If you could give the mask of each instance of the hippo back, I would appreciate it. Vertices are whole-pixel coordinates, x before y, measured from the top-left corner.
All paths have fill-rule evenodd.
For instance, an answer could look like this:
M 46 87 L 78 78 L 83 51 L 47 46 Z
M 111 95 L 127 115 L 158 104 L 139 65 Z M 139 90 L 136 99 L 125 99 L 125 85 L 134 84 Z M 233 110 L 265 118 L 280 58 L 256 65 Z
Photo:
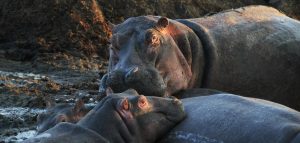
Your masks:
M 226 11 L 207 17 L 192 19 L 183 19 L 173 20 L 157 16 L 142 16 L 130 18 L 113 28 L 113 35 L 111 39 L 110 54 L 108 73 L 102 78 L 99 90 L 101 93 L 105 93 L 106 88 L 110 87 L 117 92 L 121 92 L 129 88 L 133 88 L 147 96 L 161 96 L 174 95 L 183 90 L 197 87 L 214 89 L 245 96 L 256 97 L 266 99 L 280 103 L 296 109 L 300 109 L 298 102 L 300 99 L 300 30 L 300 22 L 290 18 L 273 8 L 264 6 L 249 6 L 233 10 Z
M 178 21 L 193 29 L 202 42 L 206 59 L 203 78 L 201 87 L 217 89 L 223 91 L 245 96 L 257 97 L 277 102 L 296 109 L 300 109 L 300 61 L 300 22 L 284 15 L 274 8 L 262 6 L 250 6 L 223 12 L 208 17 L 193 19 L 182 19 Z
M 300 141 L 300 113 L 288 107 L 275 103 L 259 99 L 243 97 L 230 94 L 217 94 L 215 95 L 187 98 L 182 100 L 187 114 L 187 118 L 175 127 L 161 142 L 164 143 L 193 143 L 197 142 L 214 143 L 286 143 L 294 141 L 295 143 Z

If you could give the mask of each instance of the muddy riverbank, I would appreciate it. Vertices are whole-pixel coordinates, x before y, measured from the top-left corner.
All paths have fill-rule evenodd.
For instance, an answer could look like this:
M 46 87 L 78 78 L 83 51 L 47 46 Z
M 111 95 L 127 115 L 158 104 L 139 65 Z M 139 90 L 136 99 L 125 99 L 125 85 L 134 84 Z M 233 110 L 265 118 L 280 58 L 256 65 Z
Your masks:
M 77 98 L 81 98 L 85 100 L 85 103 L 94 104 L 97 99 L 98 95 L 99 71 L 87 71 L 58 69 L 50 71 L 29 68 L 30 63 L 25 63 L 1 59 L 0 64 L 0 143 L 7 142 L 18 142 L 33 136 L 35 135 L 36 122 L 36 118 L 38 114 L 45 111 L 45 100 L 53 99 L 57 103 L 66 103 L 73 104 Z M 107 64 L 103 62 L 103 69 L 100 71 L 105 72 Z

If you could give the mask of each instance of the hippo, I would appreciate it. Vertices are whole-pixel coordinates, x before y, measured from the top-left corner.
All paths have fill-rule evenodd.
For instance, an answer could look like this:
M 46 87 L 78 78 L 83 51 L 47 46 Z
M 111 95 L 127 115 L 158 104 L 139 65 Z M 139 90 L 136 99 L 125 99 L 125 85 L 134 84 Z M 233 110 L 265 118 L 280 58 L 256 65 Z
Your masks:
M 179 93 L 187 89 L 196 88 L 209 88 L 240 95 L 265 99 L 280 103 L 296 109 L 300 109 L 300 22 L 294 19 L 290 18 L 273 8 L 264 6 L 250 6 L 226 11 L 214 15 L 201 18 L 189 19 L 178 19 L 174 20 L 163 17 L 150 15 L 146 16 L 132 17 L 120 24 L 114 26 L 111 40 L 108 72 L 101 78 L 99 92 L 103 96 L 107 87 L 111 87 L 115 92 L 121 92 L 127 89 L 132 88 L 136 89 L 138 92 L 147 96 L 166 96 L 173 95 L 181 98 Z
M 54 104 L 56 103 L 49 100 L 46 103 L 46 112 L 42 113 L 37 116 L 37 134 L 39 134 L 53 127 L 57 124 L 61 122 L 77 123 L 80 119 L 86 115 L 93 107 L 94 106 L 85 106 L 83 101 L 82 99 L 78 99 L 74 105 L 65 103 L 59 104 Z
M 88 113 L 91 109 L 95 107 L 96 106 L 90 105 L 92 106 L 85 106 L 82 99 L 78 99 L 74 105 L 65 103 L 56 105 L 53 101 L 49 100 L 47 103 L 47 107 L 46 112 L 39 114 L 37 118 L 37 134 L 39 134 L 53 127 L 57 124 L 63 122 L 76 123 Z M 211 89 L 207 89 L 201 88 L 202 89 L 196 88 L 192 88 L 194 89 L 190 89 L 183 91 L 181 91 L 180 94 L 182 98 L 188 98 L 198 96 L 202 96 L 220 93 L 224 93 L 224 92 Z M 111 90 L 110 88 L 107 90 Z
M 66 143 L 64 142 L 81 143 L 85 142 L 92 143 L 151 143 L 155 142 L 170 131 L 178 123 L 185 118 L 185 114 L 182 103 L 181 101 L 175 98 L 165 98 L 153 96 L 147 96 L 140 95 L 134 90 L 131 89 L 121 93 L 116 93 L 108 92 L 106 97 L 105 97 L 85 116 L 78 122 L 74 124 L 63 122 L 58 124 L 52 128 L 40 134 L 33 138 L 24 141 L 24 143 L 42 142 L 43 143 Z
M 187 117 L 182 121 L 165 136 L 158 143 L 300 143 L 300 112 L 280 104 L 260 99 L 240 96 L 226 93 L 219 93 L 210 95 L 194 97 L 182 99 L 182 100 Z

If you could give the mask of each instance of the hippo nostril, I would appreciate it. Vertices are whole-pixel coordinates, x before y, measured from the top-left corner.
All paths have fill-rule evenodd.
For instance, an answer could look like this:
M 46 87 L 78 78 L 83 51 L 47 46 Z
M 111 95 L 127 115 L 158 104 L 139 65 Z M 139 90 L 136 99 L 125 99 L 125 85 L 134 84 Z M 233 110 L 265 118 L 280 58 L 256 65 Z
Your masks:
M 139 68 L 137 67 L 133 67 L 126 73 L 125 77 L 126 79 L 133 75 L 134 74 L 138 72 Z

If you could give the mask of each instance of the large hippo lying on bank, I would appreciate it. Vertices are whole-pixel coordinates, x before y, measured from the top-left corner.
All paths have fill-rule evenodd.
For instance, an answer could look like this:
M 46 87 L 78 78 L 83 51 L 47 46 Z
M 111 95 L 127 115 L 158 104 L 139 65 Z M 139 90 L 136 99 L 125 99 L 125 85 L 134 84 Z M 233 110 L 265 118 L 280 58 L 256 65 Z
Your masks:
M 76 124 L 65 123 L 61 123 L 31 139 L 24 141 L 26 143 L 40 142 L 47 143 L 66 143 L 70 142 L 75 143 L 102 143 L 106 142 L 115 143 L 153 143 L 164 135 L 179 122 L 184 119 L 185 115 L 181 101 L 177 99 L 172 98 L 152 97 L 148 96 L 148 97 L 138 95 L 135 90 L 129 90 L 118 94 L 109 93 L 108 96 L 103 99 L 83 118 Z
M 174 128 L 159 143 L 300 143 L 300 114 L 299 112 L 285 106 L 275 103 L 259 99 L 245 97 L 229 94 L 214 94 L 216 95 L 194 97 L 182 99 L 187 117 Z
M 249 6 L 221 13 L 208 17 L 193 19 L 183 19 L 173 20 L 161 17 L 151 16 L 144 16 L 129 18 L 124 22 L 114 27 L 111 42 L 109 66 L 108 73 L 102 77 L 99 89 L 101 93 L 105 93 L 105 88 L 110 87 L 117 92 L 121 92 L 129 88 L 134 88 L 141 94 L 154 96 L 177 95 L 179 91 L 190 88 L 199 87 L 210 88 L 242 95 L 262 98 L 278 102 L 297 109 L 300 109 L 300 22 L 290 18 L 273 8 L 262 6 Z

